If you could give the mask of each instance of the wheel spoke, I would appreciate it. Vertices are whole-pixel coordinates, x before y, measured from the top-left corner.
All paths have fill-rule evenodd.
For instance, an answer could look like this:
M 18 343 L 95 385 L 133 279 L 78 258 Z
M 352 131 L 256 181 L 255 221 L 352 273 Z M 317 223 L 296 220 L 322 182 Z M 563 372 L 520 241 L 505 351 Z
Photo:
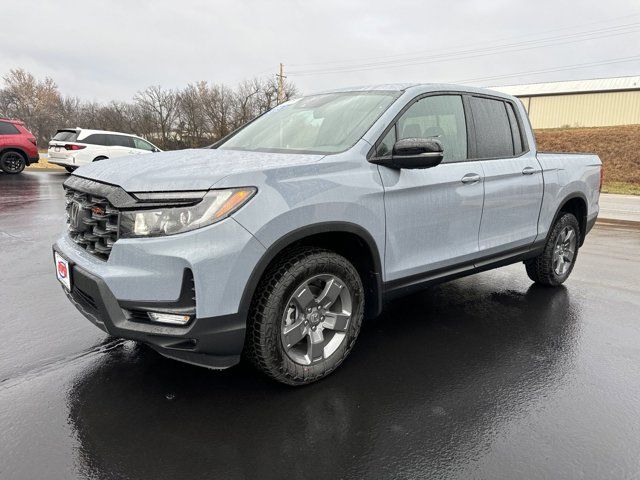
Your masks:
M 305 324 L 304 320 L 300 319 L 291 325 L 285 327 L 283 332 L 285 344 L 288 348 L 295 345 L 301 341 L 307 335 L 308 331 L 307 325 Z
M 564 242 L 567 246 L 571 240 L 574 234 L 573 230 L 571 229 L 567 229 L 564 236 Z
M 309 287 L 308 283 L 305 282 L 297 289 L 293 296 L 294 301 L 304 310 L 305 310 L 315 301 L 315 297 L 311 291 Z
M 325 319 L 323 323 L 324 328 L 337 331 L 346 331 L 347 329 L 350 316 L 349 314 L 341 313 L 327 312 L 325 315 Z
M 337 280 L 333 278 L 327 281 L 323 290 L 317 299 L 318 304 L 323 308 L 329 308 L 337 299 L 343 287 Z
M 309 330 L 309 337 L 307 353 L 310 363 L 321 359 L 324 357 L 324 337 L 321 329 L 314 330 Z

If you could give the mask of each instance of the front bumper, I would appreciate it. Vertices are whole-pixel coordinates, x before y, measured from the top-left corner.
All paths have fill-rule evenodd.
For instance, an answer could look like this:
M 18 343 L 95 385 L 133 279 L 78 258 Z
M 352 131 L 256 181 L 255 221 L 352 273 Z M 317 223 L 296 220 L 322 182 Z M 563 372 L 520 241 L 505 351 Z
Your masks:
M 92 323 L 113 336 L 135 340 L 148 344 L 165 356 L 211 368 L 226 368 L 238 362 L 243 348 L 248 307 L 243 300 L 243 293 L 255 266 L 266 250 L 256 239 L 233 219 L 229 218 L 211 226 L 174 236 L 138 239 L 121 239 L 116 242 L 107 261 L 101 260 L 80 247 L 65 233 L 52 248 L 69 261 L 73 289 L 66 295 Z M 138 310 L 170 312 L 187 308 L 195 317 L 186 326 L 177 326 L 142 320 L 129 312 Z M 186 305 L 183 301 L 187 278 L 189 282 L 190 296 L 196 301 Z
M 211 318 L 195 318 L 186 326 L 168 326 L 137 321 L 129 316 L 103 280 L 70 262 L 71 277 L 73 284 L 70 292 L 63 287 L 63 290 L 69 299 L 84 316 L 100 329 L 113 336 L 137 341 L 147 344 L 166 357 L 209 368 L 220 369 L 231 367 L 239 362 L 244 340 L 246 320 L 241 314 L 235 314 Z

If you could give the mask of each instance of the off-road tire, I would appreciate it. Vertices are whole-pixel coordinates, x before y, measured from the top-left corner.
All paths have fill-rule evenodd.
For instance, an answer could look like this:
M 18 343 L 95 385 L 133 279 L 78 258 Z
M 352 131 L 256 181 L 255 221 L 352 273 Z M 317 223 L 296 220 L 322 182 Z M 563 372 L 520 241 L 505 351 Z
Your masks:
M 540 255 L 524 262 L 527 273 L 530 279 L 539 284 L 547 286 L 558 286 L 567 280 L 573 269 L 577 259 L 579 246 L 581 241 L 579 224 L 575 216 L 570 213 L 563 213 L 553 226 L 550 233 L 547 238 L 544 249 Z M 561 276 L 554 271 L 553 264 L 553 260 L 554 250 L 558 236 L 563 229 L 568 226 L 572 227 L 576 235 L 576 245 L 574 255 L 568 270 Z
M 244 352 L 244 356 L 257 368 L 276 381 L 294 386 L 309 384 L 327 376 L 341 364 L 350 352 L 358 336 L 363 318 L 365 294 L 361 279 L 355 267 L 345 258 L 331 251 L 313 247 L 298 247 L 289 251 L 268 270 L 259 283 L 252 301 L 248 318 Z M 311 365 L 303 365 L 295 362 L 286 354 L 281 338 L 281 328 L 284 311 L 287 302 L 298 285 L 307 278 L 319 274 L 333 274 L 342 279 L 352 294 L 352 315 L 344 340 L 340 346 L 331 356 Z

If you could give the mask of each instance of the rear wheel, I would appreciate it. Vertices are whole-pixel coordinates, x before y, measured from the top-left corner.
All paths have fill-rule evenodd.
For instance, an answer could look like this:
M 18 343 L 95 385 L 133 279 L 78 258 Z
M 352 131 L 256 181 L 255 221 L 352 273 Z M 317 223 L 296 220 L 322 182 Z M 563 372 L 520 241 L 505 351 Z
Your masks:
M 310 383 L 325 377 L 341 364 L 351 350 L 359 333 L 364 309 L 364 289 L 357 270 L 347 259 L 333 252 L 316 248 L 300 248 L 292 251 L 267 272 L 258 287 L 250 310 L 245 348 L 245 355 L 262 371 L 277 381 L 291 385 L 301 385 Z
M 530 279 L 540 284 L 550 286 L 557 286 L 561 284 L 568 278 L 574 267 L 580 243 L 580 231 L 579 224 L 575 216 L 570 213 L 564 213 L 557 221 L 553 227 L 542 252 L 539 256 L 525 262 L 527 273 Z
M 13 151 L 9 151 L 0 155 L 0 169 L 6 173 L 11 174 L 16 174 L 21 173 L 24 169 L 26 165 L 26 161 L 25 157 L 21 154 L 17 152 Z

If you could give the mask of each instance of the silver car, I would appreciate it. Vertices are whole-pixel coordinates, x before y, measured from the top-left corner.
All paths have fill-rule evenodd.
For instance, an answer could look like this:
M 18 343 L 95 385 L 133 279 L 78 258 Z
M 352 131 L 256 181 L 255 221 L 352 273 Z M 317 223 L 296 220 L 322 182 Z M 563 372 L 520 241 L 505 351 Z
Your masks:
M 596 155 L 538 153 L 525 110 L 517 98 L 487 90 L 449 85 L 424 85 L 386 85 L 316 94 L 284 103 L 208 148 L 149 154 L 133 162 L 118 159 L 82 166 L 65 182 L 68 226 L 53 247 L 57 274 L 68 297 L 89 320 L 109 334 L 146 343 L 167 357 L 215 369 L 236 365 L 244 356 L 273 379 L 292 385 L 308 384 L 327 375 L 342 363 L 354 345 L 364 318 L 378 315 L 387 300 L 431 284 L 516 262 L 523 262 L 532 281 L 554 287 L 568 279 L 583 241 L 597 218 L 602 165 Z

